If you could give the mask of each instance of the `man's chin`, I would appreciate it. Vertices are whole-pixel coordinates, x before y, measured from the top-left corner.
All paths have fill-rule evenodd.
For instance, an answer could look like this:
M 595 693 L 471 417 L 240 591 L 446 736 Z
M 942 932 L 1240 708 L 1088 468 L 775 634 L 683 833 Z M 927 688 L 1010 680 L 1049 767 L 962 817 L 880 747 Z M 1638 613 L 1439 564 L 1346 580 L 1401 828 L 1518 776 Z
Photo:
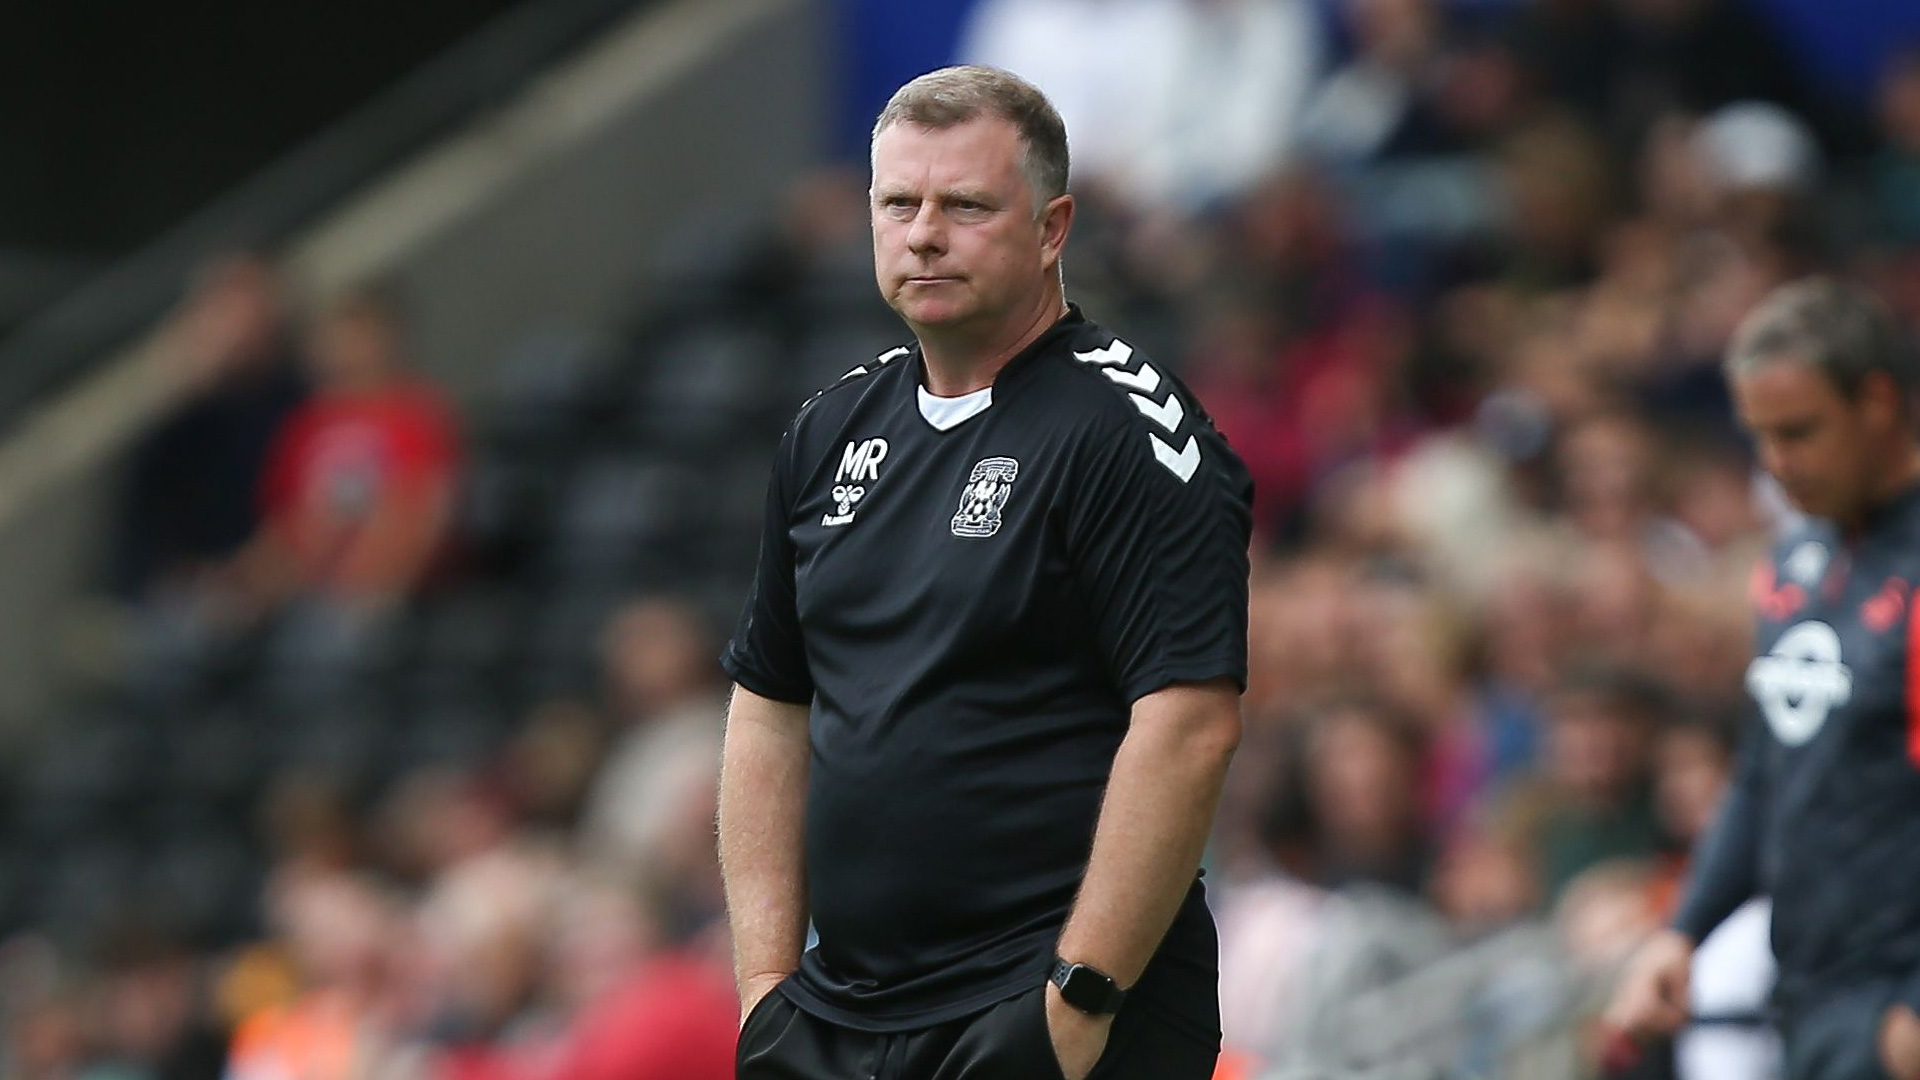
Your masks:
M 915 326 L 934 328 L 943 328 L 958 325 L 968 320 L 974 314 L 967 306 L 953 303 L 918 300 L 896 301 L 893 306 L 896 312 L 906 321 Z

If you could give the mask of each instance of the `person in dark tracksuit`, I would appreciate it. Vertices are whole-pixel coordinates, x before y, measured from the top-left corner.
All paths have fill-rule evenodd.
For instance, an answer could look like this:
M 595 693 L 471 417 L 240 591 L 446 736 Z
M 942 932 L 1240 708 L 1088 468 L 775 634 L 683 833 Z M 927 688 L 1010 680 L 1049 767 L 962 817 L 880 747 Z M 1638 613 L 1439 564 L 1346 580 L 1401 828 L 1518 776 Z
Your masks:
M 1725 367 L 1736 404 L 1764 465 L 1806 518 L 1781 537 L 1753 580 L 1757 646 L 1745 682 L 1756 716 L 1743 737 L 1734 782 L 1694 861 L 1693 872 L 1672 926 L 1646 945 L 1630 965 L 1608 1014 L 1618 1029 L 1636 1037 L 1671 1032 L 1685 1022 L 1687 972 L 1693 946 L 1752 894 L 1773 898 L 1772 940 L 1780 971 L 1774 997 L 1789 1080 L 1912 1080 L 1920 1077 L 1920 710 L 1920 614 L 1913 611 L 1920 582 L 1920 455 L 1914 408 L 1920 368 L 1891 315 L 1865 289 L 1814 277 L 1779 288 L 1748 316 L 1730 345 Z
M 752 1080 L 1210 1080 L 1219 1051 L 1218 942 L 1197 869 L 1238 731 L 1245 680 L 1251 485 L 1245 468 L 1177 377 L 1066 302 L 1059 262 L 1072 219 L 1064 125 L 1041 93 L 1005 71 L 963 66 L 935 71 L 902 87 L 874 127 L 871 208 L 877 282 L 916 340 L 858 365 L 799 409 L 775 456 L 755 582 L 722 663 L 734 681 L 719 786 L 719 846 L 743 1010 L 736 1075 Z

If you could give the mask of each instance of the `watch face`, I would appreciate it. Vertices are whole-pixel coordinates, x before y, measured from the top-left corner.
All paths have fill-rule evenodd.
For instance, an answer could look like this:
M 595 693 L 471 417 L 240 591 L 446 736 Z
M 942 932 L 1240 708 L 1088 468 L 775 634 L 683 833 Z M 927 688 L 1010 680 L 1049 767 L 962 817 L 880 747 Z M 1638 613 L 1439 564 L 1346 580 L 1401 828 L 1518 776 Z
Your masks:
M 1055 982 L 1060 987 L 1063 1000 L 1084 1012 L 1103 1014 L 1116 1011 L 1121 994 L 1112 979 L 1085 965 L 1075 964 L 1067 967 L 1064 972 L 1056 972 Z

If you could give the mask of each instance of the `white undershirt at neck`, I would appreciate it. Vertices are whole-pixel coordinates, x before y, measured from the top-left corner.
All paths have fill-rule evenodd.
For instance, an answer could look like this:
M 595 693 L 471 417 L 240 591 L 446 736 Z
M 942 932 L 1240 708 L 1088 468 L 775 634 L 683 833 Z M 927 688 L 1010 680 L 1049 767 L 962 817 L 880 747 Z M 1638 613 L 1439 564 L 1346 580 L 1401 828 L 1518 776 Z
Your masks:
M 937 430 L 945 432 L 984 411 L 992 404 L 992 387 L 988 386 L 979 390 L 955 397 L 943 397 L 932 394 L 925 386 L 918 386 L 918 407 L 924 419 Z

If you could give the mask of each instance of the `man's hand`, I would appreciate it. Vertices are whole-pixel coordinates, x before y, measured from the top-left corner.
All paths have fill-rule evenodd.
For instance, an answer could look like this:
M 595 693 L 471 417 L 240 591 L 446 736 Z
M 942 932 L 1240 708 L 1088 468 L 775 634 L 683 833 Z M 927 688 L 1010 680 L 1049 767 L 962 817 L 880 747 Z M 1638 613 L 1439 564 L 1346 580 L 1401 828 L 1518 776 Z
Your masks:
M 1878 1047 L 1881 1064 L 1894 1080 L 1920 1080 L 1920 1016 L 1907 1004 L 1897 1003 L 1887 1009 L 1882 1019 L 1878 1036 Z
M 1110 1035 L 1113 1017 L 1109 1016 L 1095 1016 L 1084 1013 L 1065 1002 L 1056 985 L 1049 982 L 1045 989 L 1045 1017 L 1054 1052 L 1066 1080 L 1085 1080 L 1101 1057 Z
M 1688 980 L 1694 944 L 1685 934 L 1669 929 L 1660 932 L 1640 949 L 1629 963 L 1625 974 L 1605 1015 L 1606 1021 L 1615 1029 L 1633 1038 L 1672 1035 L 1688 1020 Z
M 785 976 L 778 973 L 750 977 L 741 983 L 740 990 L 740 999 L 741 1009 L 738 1024 L 740 1029 L 744 1029 L 748 1019 L 756 1007 L 784 980 Z

